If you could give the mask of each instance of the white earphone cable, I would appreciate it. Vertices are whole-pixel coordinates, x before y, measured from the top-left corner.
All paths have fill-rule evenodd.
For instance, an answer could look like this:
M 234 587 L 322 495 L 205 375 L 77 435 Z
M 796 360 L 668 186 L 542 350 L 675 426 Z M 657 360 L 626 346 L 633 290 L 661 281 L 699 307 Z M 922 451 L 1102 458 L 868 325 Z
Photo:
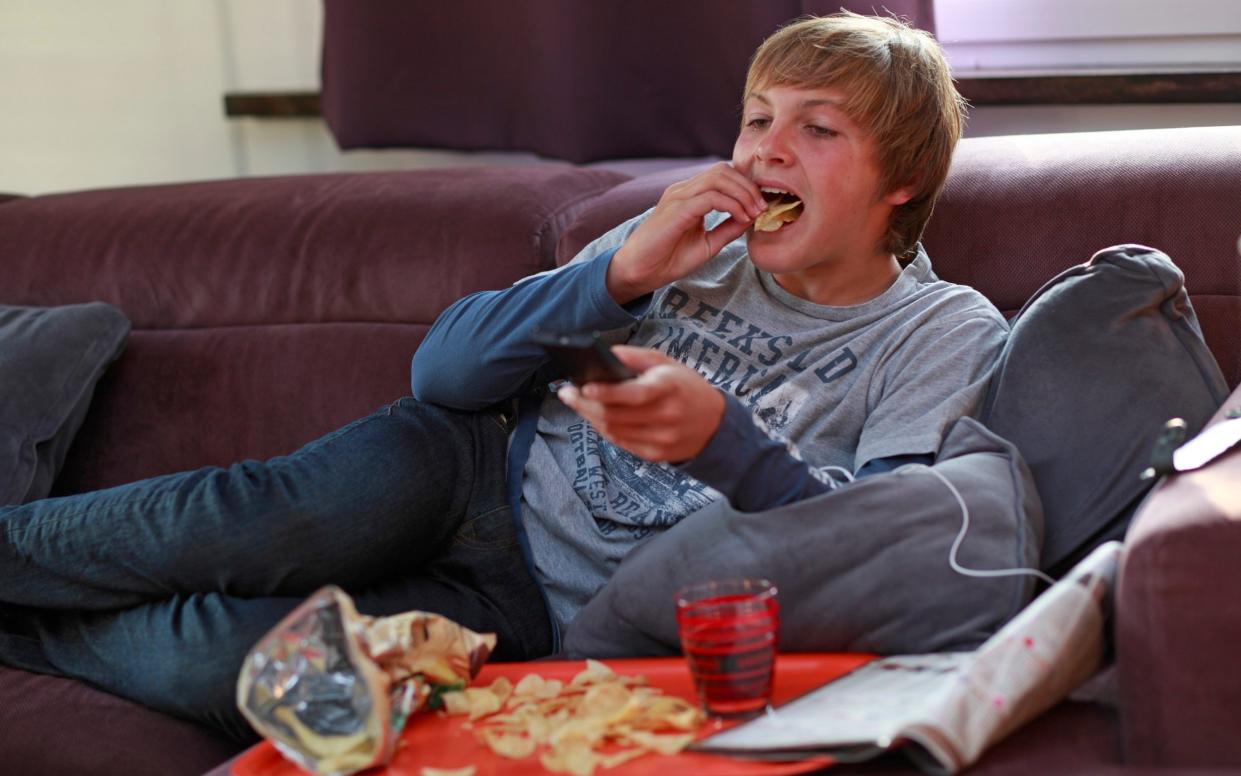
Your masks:
M 958 490 L 945 476 L 931 467 L 920 464 L 912 464 L 916 466 L 920 466 L 940 480 L 950 491 L 959 505 L 962 516 L 962 525 L 951 547 L 948 559 L 950 567 L 956 572 L 966 576 L 986 578 L 1021 575 L 1035 576 L 1051 585 L 1055 584 L 1056 580 L 1039 570 L 1030 568 L 1018 568 L 989 570 L 983 569 L 971 569 L 961 566 L 957 559 L 957 554 L 969 528 L 970 518 L 968 507 Z

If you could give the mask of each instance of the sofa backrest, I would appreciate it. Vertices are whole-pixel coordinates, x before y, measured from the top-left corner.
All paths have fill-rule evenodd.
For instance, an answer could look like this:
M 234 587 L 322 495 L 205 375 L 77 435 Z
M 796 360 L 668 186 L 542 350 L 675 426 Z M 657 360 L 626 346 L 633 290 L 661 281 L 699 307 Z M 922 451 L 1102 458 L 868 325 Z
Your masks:
M 628 178 L 615 172 L 548 165 L 260 178 L 68 193 L 6 202 L 0 209 L 0 304 L 50 306 L 100 299 L 118 306 L 134 324 L 125 352 L 100 383 L 84 425 L 78 433 L 53 493 L 79 492 L 165 472 L 281 454 L 409 393 L 409 360 L 433 319 L 452 301 L 473 291 L 506 286 L 523 276 L 552 267 L 556 238 L 588 199 Z
M 1241 382 L 1241 196 L 1241 126 L 976 138 L 963 140 L 958 148 L 945 191 L 923 237 L 939 276 L 978 288 L 1008 315 L 1014 314 L 1043 283 L 1067 267 L 1086 261 L 1099 249 L 1119 243 L 1141 243 L 1165 251 L 1186 274 L 1187 286 L 1207 340 L 1231 387 Z M 653 205 L 666 186 L 703 168 L 698 166 L 634 178 L 595 200 L 566 231 L 557 250 L 557 262 L 564 263 L 599 233 Z

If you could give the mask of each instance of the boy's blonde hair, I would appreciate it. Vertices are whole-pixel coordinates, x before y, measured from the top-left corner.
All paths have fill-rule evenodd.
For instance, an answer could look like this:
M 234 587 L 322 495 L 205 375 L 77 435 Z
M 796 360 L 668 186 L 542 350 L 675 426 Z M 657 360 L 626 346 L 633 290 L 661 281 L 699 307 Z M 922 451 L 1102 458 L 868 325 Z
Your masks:
M 901 20 L 843 12 L 829 16 L 804 18 L 779 29 L 758 48 L 751 62 L 744 93 L 745 100 L 757 89 L 785 85 L 809 88 L 839 88 L 847 95 L 843 111 L 873 136 L 883 192 L 911 186 L 913 198 L 894 209 L 881 248 L 902 258 L 913 252 L 945 182 L 953 151 L 963 128 L 965 103 L 955 88 L 939 45 L 929 33 L 911 28 Z

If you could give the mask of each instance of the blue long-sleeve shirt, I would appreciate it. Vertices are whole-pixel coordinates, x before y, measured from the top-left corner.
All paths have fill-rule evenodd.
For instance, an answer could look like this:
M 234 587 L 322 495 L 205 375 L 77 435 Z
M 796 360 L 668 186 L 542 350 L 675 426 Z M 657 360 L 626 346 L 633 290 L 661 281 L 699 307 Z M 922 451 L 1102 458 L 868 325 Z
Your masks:
M 650 305 L 650 294 L 623 306 L 616 303 L 607 292 L 606 273 L 615 251 L 608 250 L 591 260 L 527 278 L 504 290 L 477 292 L 454 303 L 439 317 L 412 360 L 411 373 L 412 394 L 420 400 L 464 410 L 478 410 L 531 391 L 561 377 L 549 355 L 529 338 L 534 327 L 552 331 L 581 332 L 595 331 L 624 332 L 635 325 Z M 810 467 L 782 443 L 765 434 L 753 421 L 749 410 L 733 395 L 725 394 L 726 408 L 719 428 L 698 456 L 677 466 L 685 473 L 715 488 L 741 511 L 757 511 L 796 501 L 830 490 L 833 484 L 813 476 Z M 894 461 L 873 461 L 863 474 L 893 468 Z M 528 450 L 515 448 L 509 454 L 523 466 Z

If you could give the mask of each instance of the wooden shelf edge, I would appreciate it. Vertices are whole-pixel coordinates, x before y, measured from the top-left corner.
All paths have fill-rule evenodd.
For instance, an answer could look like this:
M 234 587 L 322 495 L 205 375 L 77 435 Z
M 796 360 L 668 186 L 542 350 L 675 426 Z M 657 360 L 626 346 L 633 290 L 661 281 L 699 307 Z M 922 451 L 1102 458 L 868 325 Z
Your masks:
M 224 94 L 224 104 L 225 116 L 229 118 L 251 117 L 260 118 L 304 118 L 320 116 L 320 95 L 316 92 L 300 91 L 290 92 L 233 92 Z
M 1209 72 L 1205 73 L 1186 73 L 1042 76 L 981 78 L 957 78 L 958 91 L 974 106 L 1024 105 L 1145 104 L 1241 103 L 1241 72 Z
M 1000 77 L 962 77 L 957 79 L 958 90 L 974 106 L 1035 105 L 1234 103 L 1241 103 L 1241 72 L 1207 72 L 1151 74 Z M 307 118 L 321 116 L 319 93 L 306 91 L 234 92 L 224 94 L 225 115 L 230 118 Z

